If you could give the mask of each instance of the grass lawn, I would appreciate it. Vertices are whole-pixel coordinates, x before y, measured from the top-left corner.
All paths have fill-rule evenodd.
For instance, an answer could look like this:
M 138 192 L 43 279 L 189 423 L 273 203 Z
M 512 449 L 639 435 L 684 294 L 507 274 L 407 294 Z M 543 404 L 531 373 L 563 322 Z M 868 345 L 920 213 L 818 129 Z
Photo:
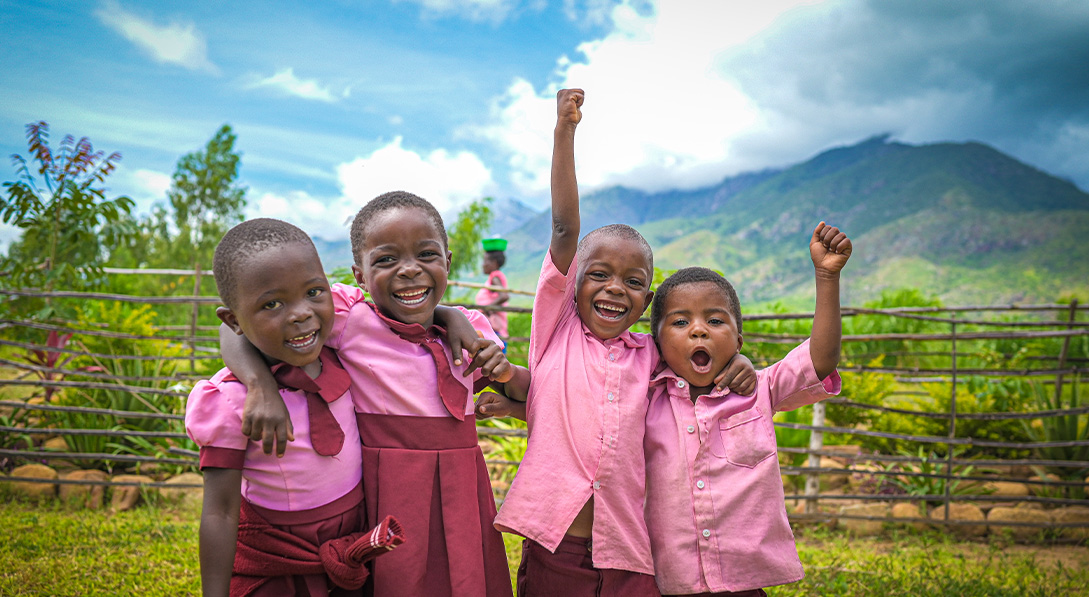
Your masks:
M 177 506 L 143 507 L 117 514 L 80 510 L 53 503 L 38 506 L 17 502 L 0 505 L 0 525 L 7 540 L 0 542 L 0 595 L 127 595 L 168 596 L 199 595 L 198 538 L 198 512 L 195 507 Z M 937 533 L 893 535 L 880 539 L 858 538 L 817 530 L 799 532 L 799 549 L 808 577 L 797 584 L 770 589 L 769 595 L 922 596 L 1004 596 L 1089 595 L 1089 548 L 1082 546 L 1026 546 L 952 541 Z M 516 566 L 521 542 L 507 536 L 509 562 Z

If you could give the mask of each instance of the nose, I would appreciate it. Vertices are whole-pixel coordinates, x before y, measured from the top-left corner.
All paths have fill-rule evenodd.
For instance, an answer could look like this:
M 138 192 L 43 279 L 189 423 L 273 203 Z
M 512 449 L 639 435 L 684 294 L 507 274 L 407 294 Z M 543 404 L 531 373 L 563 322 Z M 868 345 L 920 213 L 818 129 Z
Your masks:
M 398 270 L 398 276 L 408 278 L 412 278 L 420 274 L 422 270 L 419 263 L 414 259 L 406 259 L 401 262 L 401 266 Z
M 620 280 L 615 277 L 611 277 L 607 282 L 605 288 L 606 292 L 611 294 L 620 295 L 624 294 L 624 289 L 622 284 Z
M 313 316 L 313 310 L 307 301 L 298 301 L 293 304 L 289 313 L 291 323 L 299 323 L 304 322 Z
M 709 335 L 706 327 L 703 322 L 698 321 L 693 323 L 690 329 L 690 336 L 694 338 L 707 338 Z

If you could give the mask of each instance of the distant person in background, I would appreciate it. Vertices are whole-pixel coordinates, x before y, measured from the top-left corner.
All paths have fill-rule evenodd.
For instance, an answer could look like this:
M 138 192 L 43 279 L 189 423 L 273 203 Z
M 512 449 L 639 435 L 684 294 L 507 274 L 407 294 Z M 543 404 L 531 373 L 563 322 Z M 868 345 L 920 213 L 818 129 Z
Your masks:
M 499 238 L 492 238 L 481 241 L 485 253 L 482 264 L 483 273 L 487 276 L 486 286 L 508 288 L 506 277 L 500 270 L 505 263 L 505 251 L 507 244 L 507 240 Z M 509 300 L 509 292 L 481 288 L 475 297 L 475 304 L 482 306 L 505 306 Z M 496 334 L 505 341 L 508 337 L 508 320 L 506 312 L 485 310 L 487 318 Z

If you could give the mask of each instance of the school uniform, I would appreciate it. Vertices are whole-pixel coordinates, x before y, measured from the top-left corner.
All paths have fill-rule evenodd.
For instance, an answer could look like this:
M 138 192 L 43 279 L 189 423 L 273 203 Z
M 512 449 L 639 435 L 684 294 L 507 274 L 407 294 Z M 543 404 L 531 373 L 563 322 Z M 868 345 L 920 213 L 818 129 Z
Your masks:
M 604 342 L 592 334 L 579 319 L 574 300 L 577 259 L 573 260 L 566 276 L 558 271 L 549 252 L 545 257 L 534 303 L 529 356 L 531 383 L 527 404 L 528 444 L 525 455 L 496 520 L 496 528 L 528 538 L 519 575 L 520 595 L 553 594 L 554 582 L 566 575 L 595 595 L 609 594 L 612 589 L 599 590 L 599 586 L 615 587 L 618 595 L 656 594 L 648 535 L 643 515 L 645 465 L 642 451 L 649 380 L 660 357 L 650 335 L 627 332 Z M 594 500 L 593 536 L 589 541 L 564 535 L 591 495 Z M 583 594 L 581 589 L 569 587 L 564 594 Z
M 198 382 L 187 399 L 185 422 L 186 432 L 200 447 L 200 467 L 241 469 L 243 512 L 256 513 L 277 532 L 292 536 L 317 550 L 321 544 L 362 530 L 362 456 L 347 375 L 331 349 L 321 351 L 322 373 L 312 381 L 320 389 L 316 392 L 282 388 L 280 392 L 294 427 L 295 439 L 282 458 L 264 453 L 260 443 L 251 441 L 240 432 L 247 388 L 225 368 L 210 379 Z M 237 573 L 246 549 L 238 549 L 232 583 L 232 595 L 353 595 L 330 584 L 328 576 L 316 569 L 311 574 L 285 575 L 269 568 L 267 576 Z M 245 539 L 253 518 L 240 517 L 240 540 Z M 290 366 L 281 364 L 272 368 L 274 376 Z
M 777 363 L 757 372 L 757 389 L 753 396 L 738 396 L 727 389 L 699 397 L 693 404 L 687 382 L 666 367 L 652 380 L 645 439 L 647 483 L 646 515 L 658 585 L 664 595 L 738 592 L 794 582 L 804 577 L 787 516 L 771 416 L 778 411 L 792 410 L 839 393 L 842 381 L 836 371 L 821 382 L 813 369 L 808 340 Z
M 327 346 L 337 348 L 350 378 L 362 450 L 365 499 L 368 520 L 379 520 L 390 514 L 401 520 L 407 539 L 405 544 L 374 562 L 372 594 L 384 597 L 440 596 L 510 596 L 511 588 L 502 536 L 491 526 L 496 510 L 488 473 L 477 440 L 473 400 L 474 390 L 487 384 L 478 371 L 463 378 L 464 366 L 455 367 L 450 349 L 437 327 L 425 331 L 419 324 L 408 325 L 385 318 L 357 287 L 334 283 L 332 290 L 336 319 Z M 463 309 L 471 324 L 486 338 L 501 343 L 481 313 Z

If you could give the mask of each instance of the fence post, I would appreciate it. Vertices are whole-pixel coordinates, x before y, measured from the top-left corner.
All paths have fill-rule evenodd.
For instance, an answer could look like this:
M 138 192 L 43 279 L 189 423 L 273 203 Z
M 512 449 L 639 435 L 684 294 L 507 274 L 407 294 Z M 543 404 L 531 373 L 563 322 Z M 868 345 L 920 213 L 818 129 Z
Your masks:
M 195 299 L 192 306 L 190 326 L 190 370 L 195 372 L 197 346 L 196 341 L 198 329 L 199 303 Z M 200 296 L 200 291 L 202 275 L 201 267 L 198 262 L 195 267 L 194 297 Z
M 819 503 L 815 497 L 819 494 L 819 473 L 811 472 L 806 475 L 805 496 L 814 496 L 806 500 L 805 513 L 810 514 L 818 512 Z M 823 449 L 823 432 L 814 429 L 811 433 L 809 445 L 808 468 L 820 468 L 820 456 L 814 453 Z M 818 402 L 813 405 L 813 413 L 812 424 L 814 428 L 820 428 L 825 425 L 826 406 L 824 402 Z
M 955 438 L 956 430 L 956 403 L 957 377 L 956 312 L 953 312 L 951 323 L 951 355 L 952 359 L 951 368 L 952 375 L 951 388 L 950 423 L 948 436 L 951 440 Z M 944 520 L 948 523 L 950 509 L 951 485 L 953 473 L 954 443 L 948 443 L 947 448 L 946 478 L 943 483 L 944 495 Z
M 1067 336 L 1063 342 L 1059 357 L 1058 368 L 1060 371 L 1065 369 L 1066 365 L 1071 337 Z M 1070 324 L 1066 325 L 1068 330 L 1075 328 L 1073 325 L 1076 319 L 1078 301 L 1075 297 L 1070 304 L 1068 317 Z M 1061 395 L 1064 375 L 1061 372 L 1056 375 L 1055 388 L 1055 401 L 1056 405 L 1061 405 Z

